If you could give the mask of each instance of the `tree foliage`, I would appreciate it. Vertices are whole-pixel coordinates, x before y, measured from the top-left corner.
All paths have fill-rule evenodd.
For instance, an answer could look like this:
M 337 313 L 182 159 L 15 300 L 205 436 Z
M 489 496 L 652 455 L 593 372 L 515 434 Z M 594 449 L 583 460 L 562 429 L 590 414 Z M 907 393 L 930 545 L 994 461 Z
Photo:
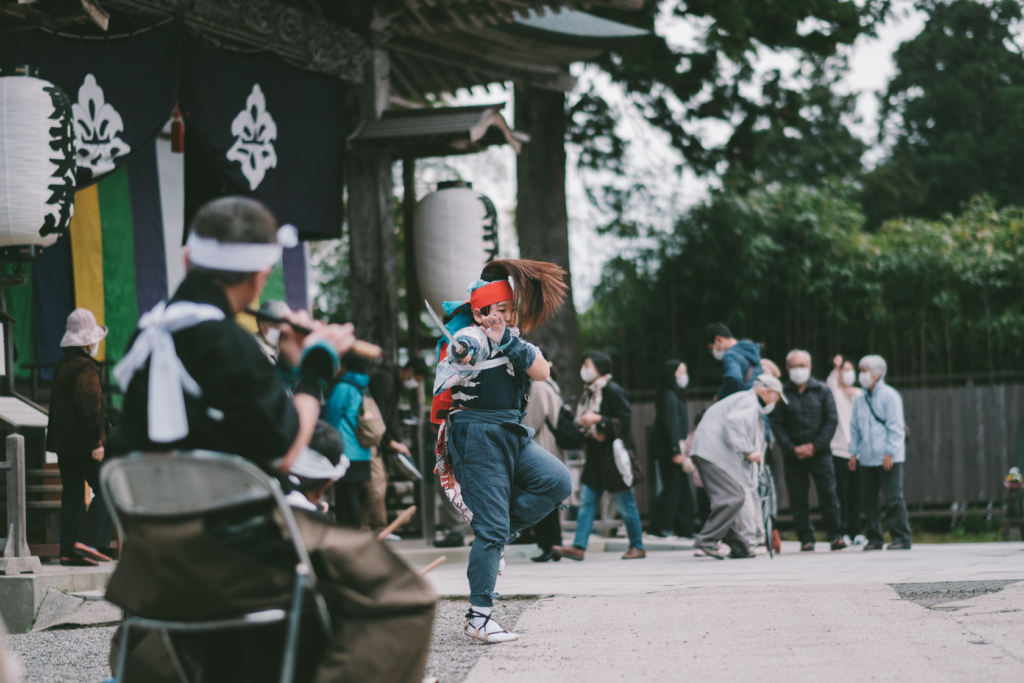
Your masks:
M 594 305 L 582 318 L 585 345 L 609 351 L 618 362 L 617 376 L 628 388 L 652 389 L 663 361 L 673 356 L 687 362 L 698 385 L 717 385 L 721 370 L 702 344 L 701 331 L 708 322 L 724 321 L 737 336 L 765 343 L 766 356 L 780 362 L 790 348 L 807 348 L 814 356 L 819 376 L 824 374 L 835 352 L 857 357 L 873 351 L 888 358 L 891 376 L 904 377 L 1024 371 L 1024 304 L 1018 295 L 1024 285 L 1024 210 L 1012 207 L 998 209 L 991 198 L 979 197 L 967 204 L 961 214 L 937 219 L 892 220 L 875 233 L 866 233 L 854 186 L 835 182 L 820 185 L 784 184 L 742 193 L 725 189 L 681 218 L 672 234 L 662 235 L 655 246 L 610 261 L 594 296 Z
M 1024 56 L 1012 33 L 1013 24 L 1022 18 L 1022 6 L 1017 0 L 982 2 L 975 0 L 924 0 L 918 4 L 929 16 L 922 33 L 901 45 L 893 55 L 897 72 L 882 100 L 883 124 L 894 138 L 891 158 L 865 178 L 864 204 L 870 225 L 876 225 L 886 218 L 897 215 L 935 217 L 953 211 L 974 194 L 987 193 L 1000 204 L 1024 204 Z
M 723 177 L 727 185 L 738 187 L 778 180 L 814 181 L 827 176 L 848 177 L 859 172 L 865 145 L 850 133 L 842 118 L 853 114 L 854 97 L 837 95 L 832 85 L 846 68 L 839 47 L 852 45 L 859 36 L 872 32 L 876 24 L 888 14 L 891 0 L 706 0 L 674 1 L 648 0 L 640 11 L 603 10 L 603 15 L 653 31 L 651 36 L 600 58 L 597 63 L 623 87 L 648 121 L 669 134 L 672 145 L 680 150 L 687 164 L 699 174 L 715 173 Z M 659 11 L 668 4 L 673 14 L 695 27 L 702 37 L 695 49 L 673 49 L 664 37 L 653 34 Z M 755 64 L 763 50 L 792 53 L 801 62 L 797 75 L 787 81 L 778 69 L 759 74 Z M 730 125 L 732 133 L 724 145 L 707 145 L 703 130 L 709 120 Z M 589 110 L 572 112 L 576 129 L 586 129 L 589 120 L 608 111 L 590 104 Z

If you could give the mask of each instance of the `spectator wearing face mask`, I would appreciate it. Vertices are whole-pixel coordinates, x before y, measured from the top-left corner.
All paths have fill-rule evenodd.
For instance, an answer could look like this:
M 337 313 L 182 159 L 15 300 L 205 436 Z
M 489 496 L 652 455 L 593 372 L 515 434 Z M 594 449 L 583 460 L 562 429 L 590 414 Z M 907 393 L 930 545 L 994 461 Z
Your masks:
M 694 504 L 690 486 L 690 475 L 695 469 L 688 452 L 684 452 L 689 420 L 684 391 L 689 382 L 686 364 L 678 360 L 668 360 L 663 368 L 656 403 L 656 416 L 652 431 L 650 448 L 658 467 L 662 483 L 662 489 L 655 502 L 651 518 L 651 534 L 661 537 L 677 536 L 692 539 L 694 528 Z
M 814 480 L 824 524 L 833 551 L 847 547 L 840 527 L 839 508 L 835 487 L 835 476 L 831 454 L 831 442 L 836 430 L 838 421 L 834 398 L 827 386 L 811 376 L 811 355 L 807 352 L 796 348 L 787 355 L 786 363 L 789 379 L 782 385 L 788 402 L 771 415 L 772 430 L 783 454 L 784 472 L 794 523 L 803 551 L 813 551 L 815 547 L 814 528 L 810 520 L 809 499 L 810 480 Z
M 108 329 L 97 324 L 94 314 L 87 309 L 77 308 L 68 316 L 66 333 L 60 343 L 64 354 L 54 371 L 53 390 L 50 407 L 46 449 L 57 454 L 62 486 L 61 509 L 60 564 L 67 566 L 95 566 L 102 561 L 109 561 L 112 522 L 101 495 L 98 480 L 99 470 L 105 454 L 106 435 L 104 406 L 98 364 L 93 359 Z M 85 491 L 86 482 L 96 494 L 86 510 Z
M 752 341 L 735 339 L 727 326 L 720 322 L 709 324 L 704 330 L 704 342 L 716 360 L 723 362 L 723 379 L 722 384 L 716 395 L 716 400 L 720 400 L 737 392 L 750 389 L 755 379 L 764 372 L 761 363 L 761 350 L 759 345 Z
M 253 335 L 261 350 L 271 363 L 276 365 L 278 360 L 280 332 L 278 325 L 259 320 L 257 332 Z M 259 309 L 260 312 L 276 318 L 282 318 L 292 310 L 283 302 L 269 299 L 262 302 Z
M 836 491 L 839 504 L 841 527 L 844 533 L 844 539 L 848 544 L 862 545 L 867 542 L 866 537 L 861 534 L 861 492 L 859 476 L 849 468 L 850 453 L 848 449 L 852 414 L 855 401 L 864 392 L 855 386 L 856 375 L 853 363 L 838 354 L 833 361 L 833 369 L 826 382 L 832 391 L 836 406 L 838 418 L 838 427 L 832 441 L 831 446 L 836 482 Z
M 772 412 L 779 401 L 786 401 L 779 379 L 763 374 L 754 379 L 752 388 L 718 401 L 708 408 L 694 434 L 691 454 L 710 502 L 709 516 L 694 541 L 699 554 L 723 560 L 725 555 L 720 548 L 721 541 L 730 547 L 729 557 L 738 559 L 756 556 L 742 531 L 740 516 L 751 489 L 756 490 L 756 465 L 763 462 L 767 445 L 762 417 Z
M 905 459 L 906 428 L 904 418 L 902 398 L 898 392 L 884 381 L 887 365 L 882 356 L 868 355 L 860 360 L 858 381 L 866 392 L 856 399 L 851 420 L 850 457 L 849 466 L 851 471 L 856 471 L 859 464 L 868 542 L 863 550 L 882 550 L 883 536 L 878 500 L 880 491 L 885 499 L 885 521 L 893 541 L 887 548 L 891 550 L 909 550 L 911 546 L 911 534 L 903 493 L 903 466 Z

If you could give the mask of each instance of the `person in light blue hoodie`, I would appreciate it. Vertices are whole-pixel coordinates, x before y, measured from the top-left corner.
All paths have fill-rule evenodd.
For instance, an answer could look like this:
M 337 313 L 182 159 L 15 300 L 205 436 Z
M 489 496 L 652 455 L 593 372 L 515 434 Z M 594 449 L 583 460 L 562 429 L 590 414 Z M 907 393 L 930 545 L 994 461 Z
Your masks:
M 880 491 L 885 499 L 885 521 L 892 538 L 888 550 L 909 550 L 911 546 L 911 535 L 906 507 L 903 496 L 903 472 L 907 431 L 905 426 L 902 399 L 898 392 L 883 381 L 888 367 L 882 356 L 868 355 L 860 360 L 859 381 L 865 392 L 855 400 L 851 417 L 849 449 L 850 456 L 849 469 L 856 472 L 859 464 L 864 513 L 867 523 L 868 543 L 863 550 L 879 550 L 883 548 L 883 535 L 878 498 Z
M 362 504 L 366 482 L 370 480 L 372 448 L 361 446 L 356 434 L 359 413 L 364 396 L 368 393 L 369 377 L 366 373 L 368 367 L 367 359 L 352 352 L 344 354 L 341 363 L 341 374 L 327 401 L 325 420 L 340 432 L 343 444 L 343 453 L 351 463 L 347 473 L 335 484 L 337 523 L 359 529 L 362 523 Z

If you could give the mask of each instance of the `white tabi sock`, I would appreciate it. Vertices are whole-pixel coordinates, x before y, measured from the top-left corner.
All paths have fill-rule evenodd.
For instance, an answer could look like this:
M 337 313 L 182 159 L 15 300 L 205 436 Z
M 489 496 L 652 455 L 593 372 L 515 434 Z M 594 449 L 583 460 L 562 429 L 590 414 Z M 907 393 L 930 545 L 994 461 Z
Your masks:
M 492 608 L 479 606 L 471 605 L 467 616 L 467 622 L 465 628 L 465 634 L 489 644 L 518 640 L 518 634 L 506 632 L 497 622 L 490 618 Z

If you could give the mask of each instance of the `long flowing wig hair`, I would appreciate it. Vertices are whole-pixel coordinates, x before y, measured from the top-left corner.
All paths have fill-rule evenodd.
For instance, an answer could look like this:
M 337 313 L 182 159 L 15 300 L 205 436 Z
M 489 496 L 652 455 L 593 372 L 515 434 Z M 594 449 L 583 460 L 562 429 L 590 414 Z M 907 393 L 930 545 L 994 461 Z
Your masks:
M 566 271 L 554 263 L 521 259 L 504 259 L 489 262 L 484 268 L 481 274 L 481 279 L 492 282 L 510 278 L 514 288 L 520 329 L 526 334 L 549 320 L 558 310 L 566 298 L 569 288 L 566 282 Z

